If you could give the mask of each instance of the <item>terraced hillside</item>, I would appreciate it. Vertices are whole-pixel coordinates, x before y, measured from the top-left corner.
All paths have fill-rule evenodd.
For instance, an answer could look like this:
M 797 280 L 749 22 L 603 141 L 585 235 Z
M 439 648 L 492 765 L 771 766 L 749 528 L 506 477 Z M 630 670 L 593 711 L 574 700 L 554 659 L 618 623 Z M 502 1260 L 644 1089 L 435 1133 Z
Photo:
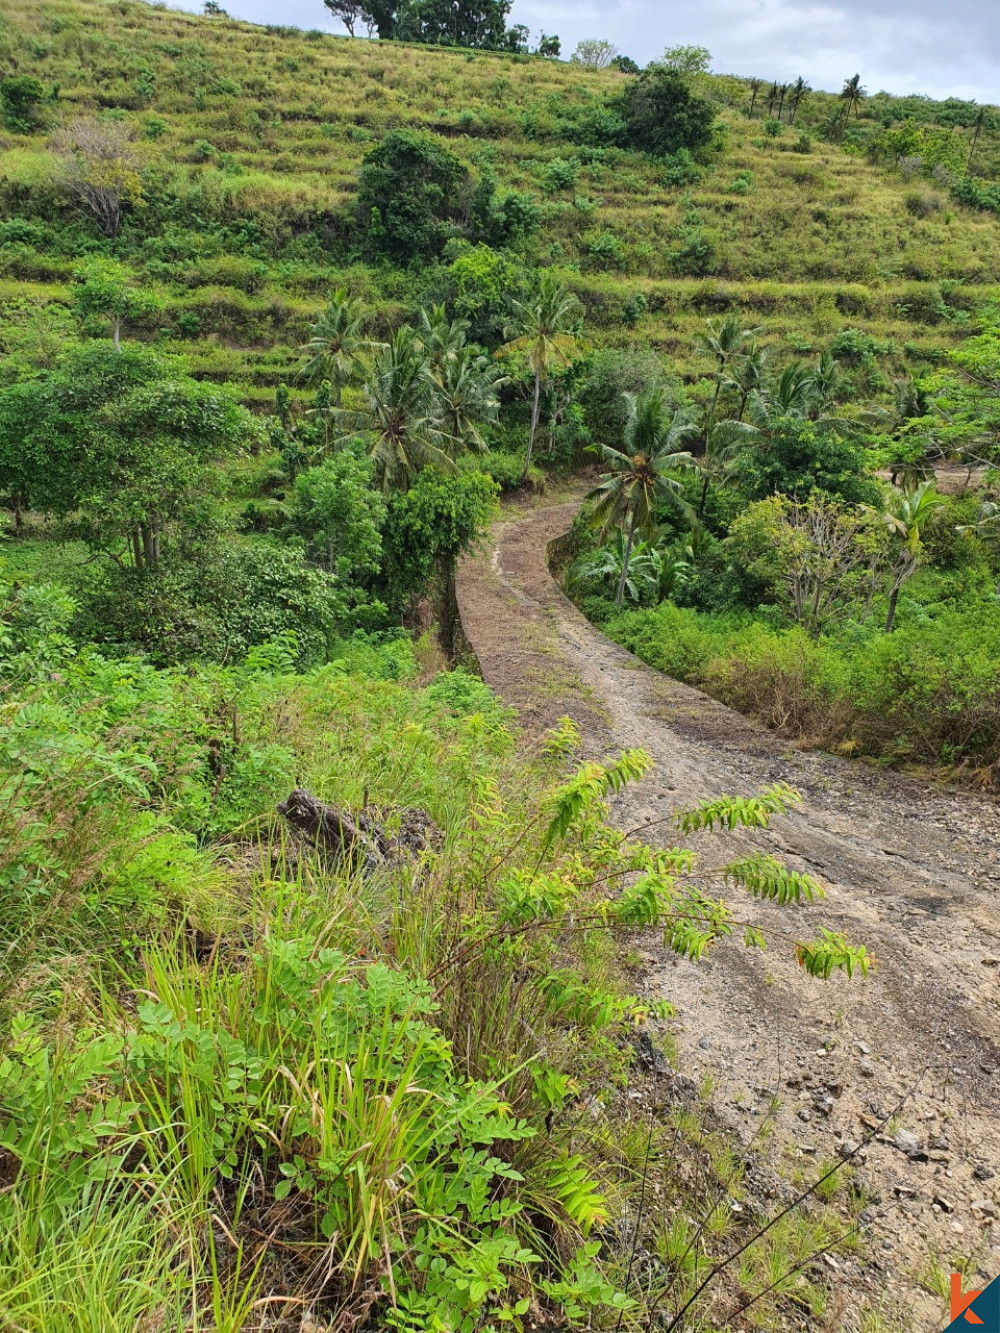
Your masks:
M 526 261 L 561 267 L 584 302 L 595 341 L 649 343 L 690 371 L 692 336 L 712 314 L 735 308 L 798 352 L 806 352 L 849 324 L 885 342 L 888 364 L 933 360 L 962 333 L 963 313 L 997 292 L 1000 281 L 1000 228 L 996 214 L 961 206 L 937 183 L 868 163 L 858 139 L 897 114 L 885 99 L 871 98 L 845 148 L 812 135 L 837 101 L 814 93 L 781 132 L 745 115 L 747 85 L 733 77 L 703 79 L 721 109 L 721 150 L 704 170 L 668 164 L 607 144 L 609 106 L 629 76 L 534 57 L 404 46 L 184 14 L 132 0 L 8 0 L 0 27 L 0 50 L 6 70 L 36 75 L 50 91 L 45 124 L 32 134 L 0 133 L 0 304 L 20 329 L 36 303 L 68 301 L 72 270 L 89 251 L 110 247 L 74 209 L 60 182 L 50 135 L 79 114 L 97 111 L 125 121 L 138 135 L 144 205 L 128 214 L 115 248 L 162 301 L 137 332 L 181 348 L 197 376 L 237 382 L 248 400 L 264 399 L 298 367 L 296 349 L 335 284 L 363 297 L 379 330 L 448 291 L 448 264 L 406 273 L 362 264 L 353 229 L 355 185 L 361 160 L 386 131 L 403 126 L 433 131 L 477 173 L 534 201 L 538 226 L 517 243 Z M 976 151 L 989 164 L 998 149 L 987 131 Z M 952 139 L 971 144 L 973 127 L 955 122 Z

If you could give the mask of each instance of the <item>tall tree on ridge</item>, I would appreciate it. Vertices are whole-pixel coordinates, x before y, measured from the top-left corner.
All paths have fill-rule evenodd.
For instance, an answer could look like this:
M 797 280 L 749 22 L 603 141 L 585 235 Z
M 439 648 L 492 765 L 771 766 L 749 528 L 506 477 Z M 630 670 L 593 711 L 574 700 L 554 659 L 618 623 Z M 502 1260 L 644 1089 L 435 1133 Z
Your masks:
M 789 124 L 794 124 L 799 109 L 802 103 L 812 90 L 810 86 L 803 77 L 799 76 L 792 88 L 790 103 L 791 111 Z
M 844 122 L 849 121 L 851 113 L 856 110 L 859 116 L 861 104 L 867 96 L 867 91 L 861 84 L 860 75 L 856 74 L 845 81 L 843 88 L 840 94 L 840 98 L 844 106 Z

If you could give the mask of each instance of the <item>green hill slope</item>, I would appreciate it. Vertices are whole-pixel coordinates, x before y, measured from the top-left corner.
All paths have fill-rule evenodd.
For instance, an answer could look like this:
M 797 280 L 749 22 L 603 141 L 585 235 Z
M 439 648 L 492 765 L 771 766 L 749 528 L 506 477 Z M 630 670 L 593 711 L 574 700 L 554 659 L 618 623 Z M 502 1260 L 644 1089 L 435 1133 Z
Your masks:
M 813 93 L 793 126 L 773 137 L 741 111 L 749 97 L 744 81 L 722 77 L 706 81 L 722 108 L 723 146 L 710 169 L 688 173 L 602 142 L 606 106 L 628 76 L 535 58 L 383 44 L 185 14 L 127 0 L 10 0 L 0 30 L 4 67 L 58 87 L 41 132 L 0 134 L 0 299 L 5 307 L 67 298 L 70 276 L 81 255 L 100 245 L 92 224 L 76 215 L 61 187 L 46 131 L 92 110 L 123 118 L 139 135 L 146 205 L 127 216 L 117 250 L 163 298 L 163 310 L 144 332 L 181 342 L 195 374 L 236 381 L 251 400 L 294 371 L 297 347 L 334 284 L 342 282 L 368 302 L 382 328 L 443 288 L 443 267 L 405 276 L 360 265 L 351 242 L 353 197 L 361 159 L 386 131 L 402 126 L 434 131 L 480 175 L 494 173 L 500 188 L 533 195 L 540 210 L 539 226 L 520 246 L 525 261 L 562 266 L 587 307 L 589 327 L 599 341 L 650 343 L 689 369 L 691 338 L 707 316 L 732 308 L 804 351 L 849 323 L 873 332 L 911 360 L 934 359 L 955 338 L 954 312 L 979 304 L 1000 282 L 1000 229 L 996 214 L 957 205 L 943 186 L 870 164 L 860 153 L 864 139 L 903 113 L 947 121 L 949 104 L 908 106 L 873 97 L 842 149 L 807 133 L 827 119 L 837 99 Z M 965 146 L 974 136 L 968 106 L 949 132 Z M 989 130 L 976 149 L 989 166 L 998 148 Z

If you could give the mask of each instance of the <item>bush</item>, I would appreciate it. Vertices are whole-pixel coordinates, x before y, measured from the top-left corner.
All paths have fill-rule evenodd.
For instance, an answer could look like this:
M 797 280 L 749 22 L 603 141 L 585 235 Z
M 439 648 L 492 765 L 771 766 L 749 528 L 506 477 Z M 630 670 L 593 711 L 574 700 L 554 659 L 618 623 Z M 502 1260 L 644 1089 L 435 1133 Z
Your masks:
M 0 107 L 5 125 L 16 132 L 27 133 L 41 127 L 43 122 L 44 87 L 36 77 L 29 75 L 13 75 L 0 80 Z
M 387 258 L 400 263 L 438 256 L 450 236 L 458 234 L 471 206 L 473 183 L 469 171 L 460 160 L 432 136 L 407 130 L 389 132 L 378 147 L 365 157 L 360 171 L 355 209 L 357 225 L 370 256 Z
M 630 80 L 621 98 L 620 105 L 629 144 L 659 157 L 686 149 L 693 153 L 706 148 L 712 141 L 715 112 L 711 103 L 695 94 L 682 74 L 675 70 L 653 63 L 635 79 Z

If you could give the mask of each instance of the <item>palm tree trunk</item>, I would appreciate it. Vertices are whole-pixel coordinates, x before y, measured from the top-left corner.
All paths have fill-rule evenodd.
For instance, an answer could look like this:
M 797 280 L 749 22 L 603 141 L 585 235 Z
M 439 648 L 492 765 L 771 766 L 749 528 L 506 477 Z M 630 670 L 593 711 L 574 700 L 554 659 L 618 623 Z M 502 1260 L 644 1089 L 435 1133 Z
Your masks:
M 541 376 L 540 370 L 535 376 L 534 396 L 530 431 L 525 463 L 521 479 L 522 483 L 527 481 L 531 460 L 539 413 L 539 407 Z
M 113 345 L 116 352 L 121 352 L 121 347 L 120 342 L 122 321 L 120 315 L 116 314 L 112 318 L 112 331 Z
M 710 483 L 710 477 L 707 471 L 706 472 L 703 483 L 701 495 L 697 512 L 697 518 L 702 519 Z
M 619 609 L 622 603 L 634 539 L 638 513 L 637 506 L 633 509 L 623 557 L 622 570 L 618 585 L 616 597 L 616 605 Z
M 892 589 L 889 596 L 888 607 L 888 612 L 885 627 L 885 633 L 890 635 L 893 631 L 897 605 L 900 588 L 897 586 Z

